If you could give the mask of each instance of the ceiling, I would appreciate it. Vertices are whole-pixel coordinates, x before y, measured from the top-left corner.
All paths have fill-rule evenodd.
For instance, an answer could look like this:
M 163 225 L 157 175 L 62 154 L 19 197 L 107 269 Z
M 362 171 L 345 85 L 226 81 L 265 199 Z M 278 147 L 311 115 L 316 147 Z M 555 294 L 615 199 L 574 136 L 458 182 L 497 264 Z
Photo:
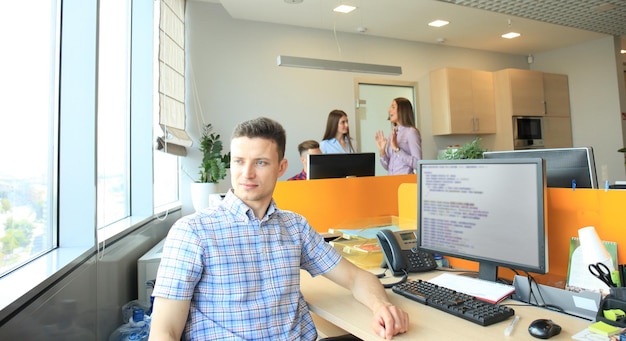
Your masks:
M 187 0 L 221 4 L 234 19 L 247 20 L 305 27 L 421 42 L 438 44 L 518 55 L 528 55 L 579 44 L 611 35 L 622 36 L 622 49 L 626 49 L 626 1 L 622 0 L 343 0 L 304 0 L 300 3 L 296 0 Z M 355 5 L 358 9 L 349 14 L 338 14 L 331 10 L 340 3 Z M 439 28 L 428 27 L 427 23 L 435 19 L 449 20 L 449 25 Z M 513 39 L 502 39 L 500 35 L 511 31 L 521 33 L 520 37 Z M 621 58 L 626 62 L 626 54 Z

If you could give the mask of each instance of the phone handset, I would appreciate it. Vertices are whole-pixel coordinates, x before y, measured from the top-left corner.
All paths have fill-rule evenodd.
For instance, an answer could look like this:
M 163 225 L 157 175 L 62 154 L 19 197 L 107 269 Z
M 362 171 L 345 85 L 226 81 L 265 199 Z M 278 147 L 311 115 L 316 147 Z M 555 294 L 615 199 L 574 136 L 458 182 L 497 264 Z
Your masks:
M 422 272 L 435 269 L 437 265 L 433 256 L 429 253 L 422 251 L 417 248 L 417 240 L 414 232 L 410 230 L 402 230 L 393 232 L 387 229 L 383 229 L 376 234 L 383 252 L 384 260 L 395 276 L 403 275 L 406 272 Z

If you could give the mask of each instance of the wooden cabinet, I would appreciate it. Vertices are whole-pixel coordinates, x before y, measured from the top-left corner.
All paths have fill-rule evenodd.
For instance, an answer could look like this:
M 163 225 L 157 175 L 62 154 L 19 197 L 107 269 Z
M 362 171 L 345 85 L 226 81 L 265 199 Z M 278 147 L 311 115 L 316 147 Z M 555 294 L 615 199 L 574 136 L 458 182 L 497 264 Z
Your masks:
M 544 148 L 559 148 L 572 147 L 572 137 L 568 79 L 567 75 L 547 73 L 536 71 L 517 69 L 506 69 L 494 72 L 494 87 L 498 124 L 495 145 L 496 150 L 507 150 L 512 144 L 512 130 L 514 117 L 523 116 L 543 116 L 543 134 Z
M 544 148 L 565 148 L 573 146 L 571 123 L 570 117 L 558 117 L 548 116 L 543 119 L 543 134 Z
M 510 116 L 544 116 L 546 112 L 545 104 L 543 72 L 518 69 L 504 69 L 494 73 L 494 79 L 496 103 L 496 112 Z
M 570 102 L 568 80 L 568 76 L 566 75 L 547 73 L 543 73 L 543 79 L 544 95 L 546 103 L 546 116 L 570 117 Z
M 444 68 L 430 72 L 432 119 L 433 135 L 472 134 L 494 134 L 496 130 L 496 122 L 494 98 L 493 77 L 492 72 L 452 68 Z
M 507 115 L 514 116 L 547 116 L 570 117 L 569 85 L 567 75 L 556 74 L 520 69 L 504 69 L 494 73 L 494 77 L 496 104 L 498 113 L 503 112 Z

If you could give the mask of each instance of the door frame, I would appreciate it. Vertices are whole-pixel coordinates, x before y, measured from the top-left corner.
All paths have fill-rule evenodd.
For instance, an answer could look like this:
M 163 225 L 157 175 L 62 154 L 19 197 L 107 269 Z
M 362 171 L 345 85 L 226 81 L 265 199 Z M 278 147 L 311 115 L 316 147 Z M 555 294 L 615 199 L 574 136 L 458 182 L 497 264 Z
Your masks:
M 388 80 L 375 78 L 354 78 L 355 108 L 355 119 L 358 120 L 361 114 L 359 109 L 361 109 L 359 100 L 360 100 L 359 88 L 360 84 L 387 86 L 392 86 L 409 87 L 413 88 L 413 106 L 415 117 L 416 126 L 421 132 L 421 121 L 419 111 L 419 99 L 417 91 L 418 89 L 418 82 L 414 81 Z M 361 137 L 361 132 L 358 124 L 355 128 L 357 141 L 359 141 Z

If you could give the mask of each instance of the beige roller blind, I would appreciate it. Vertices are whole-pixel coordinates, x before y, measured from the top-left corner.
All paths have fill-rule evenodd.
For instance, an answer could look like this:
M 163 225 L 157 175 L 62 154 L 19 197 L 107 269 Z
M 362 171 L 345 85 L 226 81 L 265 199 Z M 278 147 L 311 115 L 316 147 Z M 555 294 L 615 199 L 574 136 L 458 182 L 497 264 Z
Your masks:
M 184 38 L 185 32 L 185 0 L 161 0 L 159 8 L 159 52 L 158 57 L 159 65 L 158 69 L 159 115 L 159 122 L 164 134 L 159 140 L 157 148 L 178 155 L 186 155 L 186 147 L 192 146 L 192 141 L 186 131 L 185 96 L 185 42 Z M 176 145 L 168 148 L 169 143 Z

